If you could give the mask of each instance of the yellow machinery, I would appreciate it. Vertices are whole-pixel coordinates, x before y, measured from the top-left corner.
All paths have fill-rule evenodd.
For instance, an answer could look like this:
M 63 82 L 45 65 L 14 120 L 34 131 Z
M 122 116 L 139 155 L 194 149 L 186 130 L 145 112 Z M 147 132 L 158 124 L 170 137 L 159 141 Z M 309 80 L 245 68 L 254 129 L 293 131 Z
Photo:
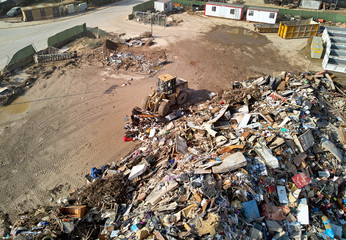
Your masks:
M 185 103 L 188 98 L 188 94 L 186 90 L 188 87 L 188 82 L 179 79 L 169 74 L 164 74 L 157 77 L 158 78 L 157 88 L 151 95 L 144 98 L 142 104 L 142 109 L 150 112 L 157 113 L 161 116 L 166 116 L 169 112 L 171 106 L 176 104 L 180 105 Z

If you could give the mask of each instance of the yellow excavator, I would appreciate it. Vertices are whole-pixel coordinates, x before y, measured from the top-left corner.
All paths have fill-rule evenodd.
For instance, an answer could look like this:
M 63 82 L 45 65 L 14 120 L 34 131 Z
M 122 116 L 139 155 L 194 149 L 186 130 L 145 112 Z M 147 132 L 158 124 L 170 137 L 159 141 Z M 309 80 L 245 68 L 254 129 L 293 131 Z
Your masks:
M 188 98 L 188 92 L 186 91 L 188 87 L 188 82 L 177 78 L 169 74 L 163 74 L 158 77 L 157 89 L 151 94 L 143 99 L 141 109 L 154 113 L 156 113 L 161 116 L 166 116 L 170 111 L 170 107 L 176 104 L 180 105 L 185 103 Z

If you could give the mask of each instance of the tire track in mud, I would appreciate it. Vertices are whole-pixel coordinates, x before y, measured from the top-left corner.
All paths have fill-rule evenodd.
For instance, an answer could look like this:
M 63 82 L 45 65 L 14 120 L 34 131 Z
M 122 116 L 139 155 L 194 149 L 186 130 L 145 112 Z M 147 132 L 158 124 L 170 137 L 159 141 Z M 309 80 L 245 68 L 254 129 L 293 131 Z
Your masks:
M 44 151 L 44 149 L 55 146 L 54 151 L 50 154 L 56 156 L 51 159 L 47 159 L 44 166 L 40 166 L 40 170 L 36 173 L 43 178 L 49 178 L 46 176 L 61 174 L 64 170 L 65 166 L 77 159 L 81 157 L 81 152 L 86 148 L 84 147 L 89 143 L 88 139 L 92 136 L 79 133 L 77 132 L 86 132 L 78 125 L 74 127 L 72 123 L 70 126 L 66 126 L 67 131 L 65 130 L 63 134 L 65 136 L 64 139 L 58 140 L 59 134 L 57 136 L 53 135 L 50 135 L 43 137 L 49 139 L 46 141 L 37 148 L 38 152 Z M 34 188 L 35 189 L 33 193 L 40 202 L 45 202 L 49 195 L 45 189 L 47 184 L 42 184 L 42 189 L 39 185 Z M 93 120 L 90 116 L 84 115 L 80 125 L 89 121 L 93 121 L 99 117 L 93 117 Z M 65 177 L 64 182 L 73 185 L 77 184 L 74 178 L 69 178 L 69 181 Z M 81 169 L 74 165 L 74 166 L 77 172 Z M 37 182 L 39 184 L 43 182 L 42 180 L 38 179 Z M 24 188 L 30 187 L 30 185 L 23 185 Z M 38 160 L 37 162 L 42 162 L 42 160 Z M 48 186 L 51 184 L 48 180 Z
M 6 199 L 12 199 L 5 204 L 13 209 L 20 207 L 27 209 L 33 207 L 38 203 L 50 204 L 51 193 L 48 190 L 59 184 L 69 185 L 73 187 L 84 184 L 84 176 L 83 171 L 88 170 L 92 167 L 89 162 L 98 167 L 101 165 L 98 160 L 101 159 L 100 162 L 109 161 L 109 156 L 115 154 L 107 154 L 107 160 L 102 159 L 103 154 L 107 147 L 102 146 L 98 141 L 104 139 L 108 139 L 113 140 L 112 126 L 103 126 L 112 123 L 112 119 L 117 114 L 121 114 L 121 111 L 114 111 L 114 107 L 118 108 L 121 104 L 116 104 L 114 98 L 118 95 L 116 88 L 114 94 L 108 95 L 101 94 L 109 88 L 109 84 L 105 84 L 101 87 L 93 84 L 93 88 L 99 87 L 99 93 L 92 93 L 83 98 L 77 97 L 66 100 L 57 98 L 57 100 L 47 102 L 44 106 L 44 110 L 32 112 L 27 121 L 28 124 L 19 128 L 16 135 L 12 139 L 12 143 L 6 147 L 26 157 L 24 161 L 20 162 L 9 155 L 8 158 L 18 163 L 18 169 L 16 174 L 8 174 L 6 182 L 16 182 L 16 189 L 22 189 L 24 190 L 13 194 Z M 30 133 L 27 129 L 36 133 L 29 142 L 21 141 L 22 138 L 26 139 L 30 138 Z M 17 181 L 18 176 L 23 176 L 24 181 Z M 26 172 L 36 174 L 30 177 Z M 127 100 L 124 96 L 120 101 Z M 75 169 L 74 173 L 71 173 L 71 169 Z M 111 146 L 111 143 L 107 143 L 106 146 Z M 6 193 L 11 188 L 6 188 Z
M 93 134 L 84 134 L 90 130 L 88 124 L 97 121 L 102 115 L 101 104 L 94 105 L 92 104 L 98 98 L 103 96 L 101 94 L 86 98 L 79 102 L 79 99 L 73 102 L 73 106 L 62 107 L 63 117 L 65 121 L 61 122 L 62 113 L 49 114 L 55 111 L 54 107 L 43 114 L 34 114 L 29 121 L 31 124 L 24 126 L 16 132 L 18 133 L 12 141 L 17 144 L 10 144 L 10 152 L 16 151 L 26 155 L 27 161 L 20 164 L 20 168 L 16 174 L 8 174 L 5 179 L 11 182 L 16 182 L 18 189 L 31 189 L 29 193 L 16 193 L 11 197 L 6 197 L 10 200 L 13 209 L 20 202 L 19 199 L 26 199 L 26 196 L 32 196 L 32 202 L 45 202 L 50 195 L 44 187 L 51 184 L 47 181 L 48 184 L 41 184 L 45 179 L 49 180 L 49 176 L 60 174 L 65 165 L 72 161 L 80 156 L 82 151 L 90 144 L 89 140 Z M 20 143 L 20 139 L 23 137 L 27 138 L 26 130 L 28 128 L 43 134 L 37 136 L 29 143 Z M 26 171 L 31 172 L 35 172 L 38 178 L 26 176 L 27 181 L 18 181 L 16 176 L 23 175 L 24 177 Z M 65 174 L 64 181 L 73 184 L 77 183 L 73 177 L 66 177 L 70 175 Z M 87 104 L 93 107 L 90 111 L 85 111 Z M 50 159 L 44 156 L 46 152 L 50 152 Z M 10 188 L 5 187 L 3 192 L 10 192 Z M 79 171 L 78 164 L 75 164 L 76 170 Z M 27 207 L 32 207 L 30 203 Z M 41 162 L 46 163 L 42 166 Z

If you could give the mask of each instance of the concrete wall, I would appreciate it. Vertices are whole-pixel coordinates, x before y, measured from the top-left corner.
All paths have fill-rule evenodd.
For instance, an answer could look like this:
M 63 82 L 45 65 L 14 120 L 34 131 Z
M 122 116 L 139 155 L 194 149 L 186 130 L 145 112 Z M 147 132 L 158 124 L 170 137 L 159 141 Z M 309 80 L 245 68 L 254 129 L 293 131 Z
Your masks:
M 67 43 L 73 39 L 77 37 L 83 33 L 86 32 L 86 24 L 82 24 L 84 25 L 78 25 L 71 28 L 65 30 L 55 35 L 48 38 L 48 46 L 60 47 Z
M 79 36 L 86 31 L 86 24 L 82 24 L 84 25 L 79 25 L 65 30 L 55 35 L 48 38 L 48 46 L 53 46 L 58 47 L 62 46 L 75 38 Z M 9 63 L 5 66 L 4 70 L 11 71 L 19 67 L 24 66 L 27 64 L 32 63 L 34 62 L 33 55 L 36 54 L 36 51 L 32 45 L 29 45 L 16 52 L 13 56 Z
M 144 12 L 149 9 L 154 8 L 154 0 L 150 0 L 150 1 L 145 2 L 134 6 L 133 9 L 133 13 L 137 11 L 142 12 Z
M 32 63 L 34 62 L 33 55 L 36 54 L 36 50 L 34 48 L 31 44 L 21 49 L 15 53 L 10 61 L 4 69 L 4 70 L 9 71 L 11 71 L 19 67 L 25 66 L 27 64 Z

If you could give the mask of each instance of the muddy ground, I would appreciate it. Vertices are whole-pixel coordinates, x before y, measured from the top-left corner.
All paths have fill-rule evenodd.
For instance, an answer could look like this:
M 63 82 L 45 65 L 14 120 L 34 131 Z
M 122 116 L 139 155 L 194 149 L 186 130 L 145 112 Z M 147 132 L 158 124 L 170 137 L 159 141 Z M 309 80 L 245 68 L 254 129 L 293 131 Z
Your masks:
M 85 176 L 91 168 L 118 161 L 134 147 L 135 143 L 124 143 L 122 138 L 124 133 L 124 117 L 131 114 L 132 108 L 140 105 L 142 98 L 149 93 L 155 85 L 157 75 L 166 72 L 189 81 L 189 88 L 196 90 L 192 100 L 203 100 L 211 90 L 215 92 L 232 86 L 232 82 L 285 70 L 304 70 L 307 66 L 303 65 L 304 57 L 298 51 L 290 52 L 291 46 L 278 50 L 281 40 L 274 37 L 257 34 L 247 28 L 240 27 L 241 23 L 236 23 L 237 26 L 223 25 L 221 20 L 211 21 L 207 33 L 197 32 L 190 36 L 186 31 L 174 38 L 161 36 L 155 39 L 153 46 L 136 47 L 138 52 L 149 54 L 156 52 L 165 53 L 168 60 L 164 66 L 157 66 L 149 71 L 136 71 L 119 69 L 103 60 L 102 44 L 89 44 L 96 40 L 90 39 L 78 40 L 70 48 L 78 49 L 79 59 L 46 64 L 30 68 L 37 78 L 34 84 L 27 90 L 25 95 L 20 97 L 9 106 L 0 109 L 0 147 L 2 154 L 0 165 L 1 193 L 1 210 L 13 212 L 30 209 L 39 205 L 53 204 L 61 197 L 86 183 Z M 197 16 L 188 17 L 189 22 L 196 21 Z M 178 34 L 180 30 L 178 25 L 174 30 Z M 139 26 L 138 34 L 142 33 Z M 292 61 L 293 56 L 297 61 Z
M 216 27 L 196 41 L 192 40 L 177 43 L 175 48 L 168 50 L 174 58 L 174 63 L 167 66 L 165 71 L 172 72 L 176 72 L 178 76 L 188 80 L 191 85 L 199 89 L 206 89 L 212 91 L 218 91 L 222 89 L 232 87 L 233 81 L 241 81 L 248 78 L 270 74 L 277 70 L 301 69 L 300 66 L 292 66 L 284 56 L 279 55 L 279 53 L 269 46 L 270 41 L 265 36 L 244 28 L 221 25 Z

